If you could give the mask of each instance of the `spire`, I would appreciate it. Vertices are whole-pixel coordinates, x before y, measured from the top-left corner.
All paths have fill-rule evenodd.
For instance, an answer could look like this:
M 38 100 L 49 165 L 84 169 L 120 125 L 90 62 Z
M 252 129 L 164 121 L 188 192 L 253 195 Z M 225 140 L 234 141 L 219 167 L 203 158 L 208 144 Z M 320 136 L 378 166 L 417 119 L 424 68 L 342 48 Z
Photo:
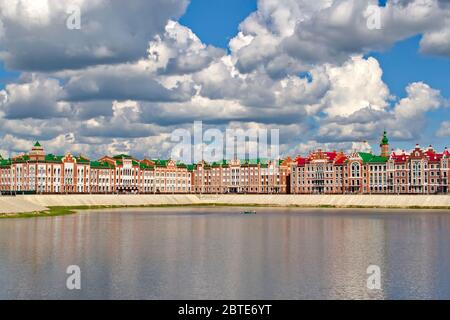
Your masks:
M 381 153 L 380 155 L 383 157 L 389 157 L 389 140 L 387 136 L 387 132 L 385 131 L 384 130 L 383 136 L 380 143 Z
M 381 142 L 380 146 L 381 145 L 389 145 L 389 140 L 387 136 L 387 132 L 385 131 L 384 130 L 383 136 Z
M 39 141 L 35 141 L 37 142 L 34 144 L 34 147 L 41 147 L 41 143 L 40 145 Z

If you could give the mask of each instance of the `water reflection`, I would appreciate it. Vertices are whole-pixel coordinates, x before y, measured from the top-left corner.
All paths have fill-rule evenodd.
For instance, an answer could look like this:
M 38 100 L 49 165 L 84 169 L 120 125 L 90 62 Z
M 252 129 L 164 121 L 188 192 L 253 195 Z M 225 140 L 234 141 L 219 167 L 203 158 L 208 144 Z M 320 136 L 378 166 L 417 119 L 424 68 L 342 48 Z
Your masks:
M 410 213 L 395 212 L 330 210 L 259 209 L 256 216 L 239 215 L 239 209 L 221 208 L 188 208 L 88 213 L 63 217 L 0 221 L 0 299 L 23 299 L 27 298 L 50 299 L 56 298 L 73 299 L 265 299 L 359 299 L 450 298 L 450 231 L 450 214 L 434 212 L 418 212 Z M 82 291 L 70 291 L 66 289 L 66 267 L 74 264 L 80 266 L 82 271 Z M 366 288 L 367 268 L 371 264 L 380 265 L 382 272 L 382 290 L 371 291 Z

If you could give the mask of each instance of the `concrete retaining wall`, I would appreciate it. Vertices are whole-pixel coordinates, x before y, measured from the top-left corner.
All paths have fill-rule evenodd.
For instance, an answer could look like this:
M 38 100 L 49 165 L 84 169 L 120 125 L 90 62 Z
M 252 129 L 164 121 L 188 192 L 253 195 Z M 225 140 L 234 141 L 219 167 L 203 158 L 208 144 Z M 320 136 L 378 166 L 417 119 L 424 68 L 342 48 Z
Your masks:
M 119 206 L 169 205 L 190 205 L 214 203 L 219 204 L 232 204 L 236 205 L 243 204 L 272 205 L 281 206 L 343 206 L 392 207 L 410 207 L 414 206 L 425 207 L 450 207 L 450 195 L 434 195 L 430 196 L 414 195 L 332 195 L 213 195 L 194 195 L 28 195 L 30 196 L 0 197 L 0 213 L 16 213 L 42 211 L 51 206 L 100 206 L 104 205 Z

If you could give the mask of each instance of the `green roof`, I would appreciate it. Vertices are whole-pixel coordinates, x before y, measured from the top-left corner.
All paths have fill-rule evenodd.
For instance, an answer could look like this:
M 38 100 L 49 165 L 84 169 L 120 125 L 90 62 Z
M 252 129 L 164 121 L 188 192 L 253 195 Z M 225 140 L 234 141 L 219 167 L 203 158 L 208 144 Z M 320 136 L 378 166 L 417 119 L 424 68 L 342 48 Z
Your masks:
M 240 159 L 239 161 L 240 165 L 247 166 L 256 166 L 258 165 L 267 167 L 269 161 L 270 160 L 257 158 L 258 159 Z M 230 160 L 224 160 L 226 159 L 219 161 L 210 163 L 204 162 L 204 167 L 207 168 L 213 167 L 214 168 L 223 167 L 227 167 L 229 166 L 231 162 Z M 283 161 L 282 159 L 281 162 Z
M 131 156 L 123 155 L 118 155 L 113 157 L 114 161 L 115 159 L 116 165 L 123 165 L 123 159 L 126 159 L 131 160 L 133 166 L 140 166 L 140 162 L 139 162 L 132 157 Z
M 225 167 L 229 165 L 230 163 L 230 161 L 224 159 L 224 160 L 218 162 L 214 162 L 210 164 L 213 167 Z M 240 162 L 244 163 L 243 161 Z
M 57 163 L 61 162 L 63 157 L 62 156 L 58 156 L 51 154 L 49 154 L 45 156 L 45 162 L 57 162 Z
M 37 142 L 34 144 L 34 147 L 41 147 L 41 143 L 40 145 L 39 141 L 35 141 Z
M 27 155 L 21 155 L 21 156 L 14 158 L 13 162 L 16 163 L 26 162 L 30 160 L 29 156 Z
M 266 159 L 262 159 L 258 158 L 256 159 L 249 159 L 244 161 L 244 163 L 250 165 L 254 165 L 267 164 L 268 162 L 268 160 Z M 241 162 L 242 163 L 243 163 L 242 159 Z
M 86 158 L 80 155 L 81 156 L 76 157 L 77 163 L 90 163 L 89 159 Z
M 90 162 L 90 166 L 91 168 L 100 169 L 110 169 L 115 168 L 112 165 L 107 162 L 92 161 Z
M 159 160 L 152 160 L 155 164 L 157 166 L 162 167 L 166 167 L 169 161 L 170 160 L 161 160 L 157 159 Z
M 154 167 L 153 166 L 149 166 L 144 163 L 145 162 L 140 162 L 139 165 L 142 170 L 154 170 Z
M 267 165 L 269 161 L 270 160 L 257 158 L 258 159 L 240 159 L 239 162 L 242 165 Z M 214 162 L 210 164 L 206 163 L 204 164 L 207 166 L 216 167 L 220 167 L 227 166 L 232 162 L 229 160 L 224 160 L 226 159 L 223 160 L 218 162 Z
M 0 167 L 6 167 L 11 165 L 11 160 L 9 159 L 5 159 L 1 158 L 0 161 Z
M 359 156 L 360 156 L 364 163 L 386 163 L 388 160 L 388 158 L 380 156 L 374 155 L 370 153 L 359 152 Z
M 213 167 L 222 167 L 223 164 L 224 166 L 223 162 L 214 162 L 210 165 Z
M 113 159 L 124 159 L 122 158 L 129 159 L 133 158 L 129 155 L 124 154 L 121 154 L 113 156 Z

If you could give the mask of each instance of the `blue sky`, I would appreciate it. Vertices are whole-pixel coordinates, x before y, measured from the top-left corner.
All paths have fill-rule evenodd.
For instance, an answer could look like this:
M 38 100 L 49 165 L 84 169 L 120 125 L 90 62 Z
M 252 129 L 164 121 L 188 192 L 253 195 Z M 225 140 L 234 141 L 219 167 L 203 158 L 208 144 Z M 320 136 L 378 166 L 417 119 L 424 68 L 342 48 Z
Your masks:
M 388 85 L 391 92 L 399 99 L 405 97 L 405 88 L 410 82 L 422 81 L 434 88 L 440 90 L 443 96 L 450 97 L 450 59 L 425 55 L 420 53 L 419 48 L 419 43 L 422 36 L 418 35 L 393 45 L 393 47 L 386 51 L 370 54 L 378 60 L 383 70 L 383 80 Z M 416 142 L 425 145 L 431 143 L 441 148 L 450 145 L 448 137 L 441 138 L 434 135 L 435 130 L 440 124 L 443 119 L 450 119 L 450 111 L 448 108 L 437 112 L 432 112 L 428 113 L 429 121 L 424 137 Z M 396 142 L 399 147 L 406 149 L 410 148 L 412 142 Z
M 388 86 L 392 94 L 399 99 L 405 97 L 405 89 L 410 82 L 422 81 L 439 90 L 446 97 L 450 97 L 450 59 L 425 55 L 420 53 L 419 46 L 421 34 L 397 43 L 389 49 L 381 52 L 374 52 L 368 55 L 375 57 L 379 62 L 383 70 L 383 80 Z M 205 43 L 228 49 L 228 40 L 237 34 L 239 24 L 251 13 L 257 9 L 256 0 L 194 0 L 183 17 L 179 21 L 193 30 Z M 431 140 L 441 147 L 447 145 L 447 139 L 435 137 L 433 136 L 434 130 L 440 123 L 443 117 L 450 119 L 450 109 L 439 113 L 430 112 L 430 126 L 427 130 L 426 138 L 416 142 L 424 143 L 427 139 Z M 401 148 L 410 148 L 411 142 L 400 142 L 396 144 Z M 387 0 L 380 0 L 380 5 L 385 5 Z
M 420 54 L 419 45 L 421 34 L 397 43 L 387 50 L 371 53 L 366 56 L 372 56 L 378 60 L 383 70 L 383 80 L 388 86 L 392 94 L 400 99 L 406 96 L 405 89 L 409 83 L 422 81 L 434 88 L 440 90 L 443 96 L 450 97 L 450 59 Z M 180 21 L 183 25 L 189 26 L 205 43 L 228 49 L 228 41 L 236 35 L 240 23 L 251 13 L 257 9 L 257 0 L 194 0 L 189 6 L 187 11 Z M 450 110 L 445 110 L 438 113 L 429 112 L 430 121 L 426 136 L 418 142 L 424 144 L 430 140 L 442 148 L 447 145 L 447 138 L 439 138 L 434 136 L 434 131 L 439 125 L 443 118 L 450 119 Z M 395 144 L 401 148 L 410 148 L 412 142 L 404 142 L 400 141 Z M 380 0 L 380 5 L 384 6 L 388 0 Z
M 213 45 L 227 49 L 229 40 L 237 34 L 239 24 L 251 13 L 257 10 L 257 5 L 256 0 L 194 0 L 189 6 L 184 16 L 180 19 L 180 23 L 187 26 L 191 29 L 201 38 L 204 43 Z
M 388 84 L 391 91 L 398 96 L 403 96 L 405 87 L 410 83 L 416 81 L 424 81 L 434 88 L 439 89 L 446 97 L 450 96 L 449 72 L 450 68 L 450 59 L 446 58 L 428 56 L 420 53 L 419 49 L 420 35 L 418 35 L 395 44 L 390 50 L 372 54 L 380 63 L 384 71 L 383 80 Z
M 288 40 L 283 33 L 291 27 L 289 23 L 303 21 L 303 11 L 314 20 L 319 4 L 329 1 L 319 0 L 315 3 L 298 0 L 284 0 L 277 2 L 261 0 L 192 0 L 185 8 L 186 0 L 178 0 L 168 3 L 163 0 L 137 1 L 141 11 L 107 12 L 115 17 L 101 15 L 101 10 L 94 12 L 104 28 L 97 33 L 82 34 L 57 29 L 41 30 L 25 25 L 31 19 L 5 20 L 6 31 L 13 30 L 0 44 L 0 50 L 10 51 L 9 60 L 0 61 L 0 95 L 7 83 L 17 83 L 15 91 L 7 92 L 8 100 L 0 109 L 5 112 L 0 137 L 8 137 L 9 141 L 0 143 L 0 150 L 20 151 L 34 137 L 52 144 L 57 151 L 63 148 L 68 138 L 74 149 L 87 153 L 107 152 L 111 149 L 142 145 L 141 153 L 148 152 L 145 146 L 154 145 L 151 152 L 156 155 L 165 144 L 160 135 L 170 133 L 176 126 L 189 127 L 195 119 L 218 125 L 220 129 L 238 123 L 244 127 L 251 123 L 264 127 L 278 127 L 288 153 L 304 153 L 314 147 L 349 149 L 353 141 L 368 140 L 375 147 L 382 130 L 406 132 L 391 139 L 395 147 L 409 149 L 416 143 L 427 145 L 431 143 L 440 149 L 449 144 L 449 135 L 436 136 L 438 129 L 450 120 L 450 108 L 437 105 L 432 91 L 439 90 L 442 101 L 450 98 L 450 54 L 445 49 L 448 43 L 421 42 L 422 35 L 447 32 L 447 26 L 434 23 L 440 19 L 450 21 L 450 6 L 434 0 L 436 8 L 422 8 L 420 0 L 411 0 L 417 13 L 414 18 L 400 6 L 386 7 L 386 1 L 380 0 L 380 4 L 404 18 L 388 21 L 383 38 L 361 29 L 353 35 L 352 43 L 344 36 L 361 26 L 350 20 L 339 35 L 329 31 L 326 25 L 316 24 L 312 30 L 302 24 Z M 147 74 L 136 68 L 127 69 L 146 52 L 149 43 L 156 35 L 160 36 L 161 44 L 149 44 L 165 64 Z M 113 112 L 114 101 L 136 101 L 136 113 L 124 119 Z M 412 99 L 415 118 L 408 118 L 408 110 L 394 115 L 390 113 L 403 97 Z M 294 82 L 294 94 L 288 91 L 275 94 L 282 83 L 296 76 L 300 79 L 307 74 L 309 83 Z M 237 81 L 224 71 L 223 56 L 232 59 L 233 67 L 247 80 Z M 94 53 L 97 42 L 116 55 L 109 61 Z M 332 74 L 339 74 L 331 83 L 322 80 L 331 74 L 321 68 L 326 62 L 337 67 Z M 389 102 L 390 107 L 367 118 L 363 111 L 368 107 L 379 111 L 384 102 Z M 365 1 L 360 1 L 353 6 L 354 16 L 363 15 Z M 194 84 L 201 88 L 202 105 L 192 96 Z M 232 38 L 236 43 L 251 42 L 232 51 L 228 46 Z M 200 40 L 185 42 L 186 30 L 195 34 Z M 42 45 L 41 37 L 48 32 L 56 38 Z M 181 79 L 180 86 L 175 89 L 161 86 Z M 428 87 L 415 86 L 409 97 L 406 88 L 423 81 Z M 166 19 L 177 15 L 178 25 L 169 26 Z M 372 44 L 365 40 L 373 36 L 374 48 L 385 48 L 380 51 L 368 50 Z M 26 128 L 33 128 L 34 136 L 19 130 L 21 124 Z M 366 59 L 350 62 L 353 55 L 362 55 Z M 383 88 L 384 82 L 395 99 L 391 100 Z M 380 66 L 367 63 L 367 57 L 375 58 Z M 72 48 L 87 48 L 87 54 L 82 50 L 67 54 Z M 173 112 L 174 108 L 186 111 L 179 117 Z M 362 72 L 368 72 L 367 81 L 357 76 Z M 15 67 L 13 71 L 5 71 L 5 64 Z M 430 94 L 427 102 L 419 93 Z M 110 30 L 121 33 L 109 37 Z M 72 69 L 72 73 L 52 73 Z M 347 107 L 359 112 L 346 113 Z M 209 79 L 224 79 L 217 84 Z M 172 30 L 164 35 L 164 26 Z M 198 49 L 203 44 L 212 47 Z M 316 73 L 316 78 L 311 77 L 311 70 Z M 21 74 L 28 75 L 19 82 Z M 377 79 L 379 69 L 383 75 Z M 71 45 L 79 40 L 78 47 Z M 243 37 L 236 36 L 241 30 Z M 341 0 L 337 4 L 351 1 Z
M 450 67 L 450 59 L 424 55 L 419 52 L 419 43 L 422 36 L 418 35 L 397 43 L 390 49 L 370 54 L 379 61 L 384 71 L 383 78 L 393 94 L 399 97 L 405 97 L 405 89 L 408 84 L 415 81 L 423 81 L 435 88 L 441 90 L 443 95 L 450 97 L 450 81 L 449 77 Z M 193 0 L 186 12 L 180 20 L 182 24 L 187 26 L 195 32 L 204 43 L 228 49 L 228 41 L 237 34 L 240 23 L 251 13 L 257 9 L 257 0 Z M 380 4 L 385 4 L 387 0 L 380 0 Z
M 13 71 L 9 71 L 5 70 L 4 65 L 4 64 L 0 62 L 0 89 L 3 89 L 8 82 L 12 81 L 17 78 L 19 74 L 18 73 Z

